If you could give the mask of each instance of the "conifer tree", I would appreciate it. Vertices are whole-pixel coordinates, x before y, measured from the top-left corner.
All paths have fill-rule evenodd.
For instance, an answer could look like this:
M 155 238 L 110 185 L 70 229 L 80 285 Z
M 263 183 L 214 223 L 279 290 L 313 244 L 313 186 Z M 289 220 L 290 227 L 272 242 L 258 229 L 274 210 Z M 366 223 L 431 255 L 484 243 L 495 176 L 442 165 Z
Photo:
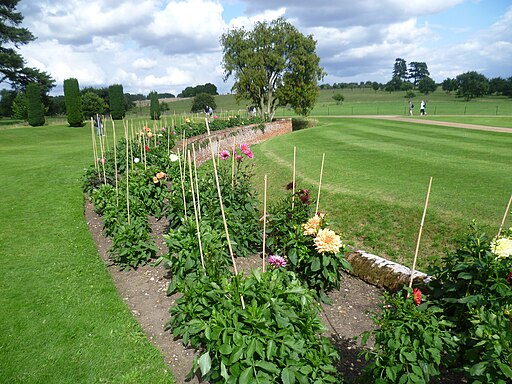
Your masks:
M 124 118 L 125 114 L 125 103 L 123 90 L 123 86 L 120 84 L 114 84 L 109 87 L 110 113 L 113 120 L 119 120 Z
M 83 126 L 83 117 L 81 101 L 81 97 L 80 93 L 78 80 L 75 78 L 70 78 L 65 80 L 64 81 L 64 94 L 67 114 L 67 118 L 68 124 L 72 127 L 79 127 Z
M 31 83 L 26 86 L 27 107 L 28 121 L 29 125 L 34 126 L 41 126 L 45 124 L 44 110 L 44 106 L 42 102 L 41 94 L 41 90 L 40 86 L 36 83 Z
M 154 92 L 150 92 L 148 96 L 150 100 L 150 113 L 151 119 L 155 120 L 159 120 L 161 113 L 158 95 L 157 92 L 153 91 Z

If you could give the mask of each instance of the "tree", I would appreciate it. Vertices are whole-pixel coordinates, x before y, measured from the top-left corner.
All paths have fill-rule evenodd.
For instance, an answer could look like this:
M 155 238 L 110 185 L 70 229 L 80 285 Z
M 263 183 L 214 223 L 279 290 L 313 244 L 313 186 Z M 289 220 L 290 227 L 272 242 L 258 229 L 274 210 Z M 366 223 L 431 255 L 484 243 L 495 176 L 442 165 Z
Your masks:
M 108 107 L 104 99 L 100 97 L 96 92 L 88 91 L 81 96 L 82 103 L 82 107 L 83 115 L 85 119 L 89 119 L 97 114 L 104 115 Z
M 446 78 L 442 83 L 442 88 L 445 92 L 449 93 L 456 90 L 458 85 L 458 83 L 456 79 Z
M 0 89 L 0 116 L 4 117 L 8 117 L 12 116 L 12 106 L 15 98 L 17 94 L 15 91 L 6 89 L 2 89 L 1 91 Z
M 25 120 L 29 119 L 28 118 L 26 93 L 21 91 L 16 93 L 16 95 L 13 100 L 12 107 L 12 117 L 16 119 Z
M 337 93 L 332 96 L 332 97 L 336 102 L 337 105 L 343 104 L 341 103 L 344 101 L 344 97 L 343 94 L 339 93 Z
M 457 85 L 457 96 L 464 97 L 467 102 L 472 98 L 479 97 L 484 95 L 488 92 L 489 86 L 489 82 L 487 78 L 483 75 L 475 71 L 471 71 L 459 75 L 456 77 Z
M 44 107 L 41 96 L 41 89 L 39 84 L 35 83 L 27 84 L 26 90 L 27 106 L 27 119 L 30 126 L 41 126 L 45 124 Z
M 407 91 L 414 89 L 412 88 L 414 88 L 413 84 L 409 81 L 403 81 L 400 86 L 400 90 L 408 92 Z
M 381 87 L 379 83 L 377 82 L 372 82 L 372 88 L 375 92 L 376 93 L 380 88 Z
M 427 65 L 425 62 L 410 62 L 409 65 L 409 78 L 414 80 L 413 81 L 413 86 L 417 86 L 418 82 L 425 77 L 430 75 Z
M 7 82 L 16 90 L 24 90 L 27 85 L 34 82 L 39 83 L 41 87 L 41 93 L 45 94 L 55 85 L 54 80 L 46 73 L 34 68 L 26 67 L 24 59 L 16 50 L 22 46 L 36 39 L 27 28 L 20 27 L 23 20 L 23 16 L 20 12 L 16 12 L 16 8 L 19 0 L 5 0 L 0 3 L 0 83 Z
M 214 96 L 210 94 L 206 93 L 200 93 L 194 97 L 193 102 L 191 108 L 191 112 L 195 113 L 199 112 L 204 111 L 207 106 L 213 108 L 211 109 L 216 109 L 216 104 Z
M 385 85 L 385 89 L 387 92 L 391 92 L 400 90 L 403 82 L 399 77 L 395 76 Z
M 419 81 L 418 86 L 418 90 L 426 95 L 431 92 L 433 92 L 437 89 L 437 85 L 434 80 L 427 76 L 425 76 Z
M 510 95 L 512 90 L 511 87 L 512 83 L 508 80 L 504 79 L 500 77 L 496 77 L 489 80 L 489 93 L 491 94 L 504 95 Z
M 409 77 L 406 61 L 404 59 L 400 58 L 396 58 L 393 70 L 393 78 L 396 77 L 404 81 L 408 79 Z
M 113 120 L 119 120 L 124 118 L 125 114 L 125 100 L 124 96 L 123 87 L 121 84 L 114 84 L 109 86 L 108 90 L 111 116 Z
M 159 120 L 161 113 L 158 95 L 157 91 L 153 91 L 149 93 L 148 97 L 150 100 L 150 113 L 151 119 L 155 120 Z
M 66 107 L 67 118 L 68 124 L 72 127 L 79 127 L 83 126 L 83 117 L 81 99 L 78 80 L 74 78 L 65 79 L 63 84 L 65 101 Z
M 251 100 L 257 107 L 259 113 L 267 118 L 272 119 L 278 106 L 290 105 L 299 114 L 306 115 L 311 111 L 318 96 L 318 81 L 322 80 L 325 74 L 323 70 L 319 65 L 319 58 L 316 54 L 316 43 L 311 35 L 304 36 L 282 17 L 269 23 L 265 22 L 257 22 L 252 30 L 234 29 L 221 36 L 221 43 L 223 47 L 223 55 L 224 81 L 233 75 L 234 83 L 232 89 L 235 93 L 237 100 Z

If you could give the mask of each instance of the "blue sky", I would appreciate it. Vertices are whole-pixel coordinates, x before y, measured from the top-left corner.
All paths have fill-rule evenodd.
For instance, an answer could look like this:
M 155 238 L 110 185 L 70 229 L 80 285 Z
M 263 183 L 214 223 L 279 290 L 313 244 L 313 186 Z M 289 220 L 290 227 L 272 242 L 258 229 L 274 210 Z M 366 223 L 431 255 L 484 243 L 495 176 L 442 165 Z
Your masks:
M 42 0 L 21 0 L 17 7 L 25 17 L 24 24 L 38 39 L 22 48 L 21 52 L 28 64 L 50 73 L 57 82 L 54 94 L 61 94 L 63 79 L 77 77 L 81 86 L 101 87 L 120 82 L 126 92 L 146 94 L 153 90 L 178 94 L 186 87 L 210 82 L 215 84 L 221 93 L 230 92 L 231 83 L 222 81 L 220 36 L 231 28 L 251 29 L 256 21 L 269 21 L 283 16 L 305 34 L 312 34 L 317 42 L 317 53 L 327 75 L 323 82 L 377 81 L 385 84 L 390 78 L 395 58 L 400 57 L 407 61 L 425 61 L 434 80 L 438 82 L 473 69 L 489 77 L 512 77 L 512 0 L 432 0 L 416 2 L 400 0 L 361 1 L 345 0 L 188 0 Z

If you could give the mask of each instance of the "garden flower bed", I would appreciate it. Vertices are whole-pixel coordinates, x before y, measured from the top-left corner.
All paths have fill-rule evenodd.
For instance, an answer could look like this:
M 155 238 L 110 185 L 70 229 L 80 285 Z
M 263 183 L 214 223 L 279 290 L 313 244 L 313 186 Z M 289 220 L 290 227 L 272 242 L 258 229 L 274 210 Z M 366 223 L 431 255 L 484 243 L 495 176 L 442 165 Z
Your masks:
M 213 160 L 197 168 L 195 147 L 187 147 L 185 138 L 190 128 L 185 121 L 180 148 L 174 154 L 174 138 L 166 128 L 158 133 L 145 126 L 134 134 L 125 127 L 125 137 L 112 152 L 106 152 L 100 140 L 98 161 L 87 173 L 84 185 L 111 241 L 108 257 L 122 270 L 146 270 L 148 263 L 156 261 L 168 271 L 166 293 L 179 296 L 172 302 L 165 328 L 183 343 L 197 351 L 190 365 L 190 376 L 213 382 L 310 383 L 339 383 L 346 374 L 348 347 L 340 352 L 335 346 L 350 343 L 347 337 L 329 337 L 324 323 L 330 323 L 333 334 L 339 334 L 333 315 L 330 293 L 343 291 L 342 285 L 352 268 L 346 257 L 347 250 L 339 235 L 330 229 L 326 215 L 313 208 L 314 202 L 309 190 L 297 188 L 293 179 L 281 201 L 262 213 L 257 208 L 255 192 L 251 184 L 253 154 L 248 143 L 219 144 L 214 150 L 209 137 L 209 148 Z M 509 254 L 510 231 L 495 239 L 485 236 L 474 225 L 458 251 L 445 257 L 443 266 L 433 271 L 433 281 L 422 288 L 424 293 L 408 288 L 384 296 L 384 304 L 374 317 L 377 328 L 370 326 L 362 341 L 375 340 L 375 348 L 364 350 L 368 362 L 364 374 L 380 383 L 427 382 L 439 378 L 442 369 L 460 372 L 484 382 L 506 383 L 512 376 L 511 318 L 512 282 L 512 259 Z M 155 224 L 164 223 L 162 234 L 165 243 L 155 243 Z M 247 274 L 238 269 L 239 260 L 252 260 Z M 333 301 L 341 312 L 346 300 Z M 368 307 L 376 307 L 375 299 Z

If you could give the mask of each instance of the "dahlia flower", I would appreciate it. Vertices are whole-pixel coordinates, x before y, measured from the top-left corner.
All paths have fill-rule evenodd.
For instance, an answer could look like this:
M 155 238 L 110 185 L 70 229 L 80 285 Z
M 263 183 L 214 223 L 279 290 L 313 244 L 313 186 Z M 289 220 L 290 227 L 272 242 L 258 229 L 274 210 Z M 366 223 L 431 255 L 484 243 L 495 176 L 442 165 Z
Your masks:
M 341 238 L 333 231 L 328 229 L 319 229 L 317 235 L 317 236 L 314 240 L 315 247 L 318 252 L 323 254 L 324 253 L 331 252 L 337 254 L 342 246 Z

